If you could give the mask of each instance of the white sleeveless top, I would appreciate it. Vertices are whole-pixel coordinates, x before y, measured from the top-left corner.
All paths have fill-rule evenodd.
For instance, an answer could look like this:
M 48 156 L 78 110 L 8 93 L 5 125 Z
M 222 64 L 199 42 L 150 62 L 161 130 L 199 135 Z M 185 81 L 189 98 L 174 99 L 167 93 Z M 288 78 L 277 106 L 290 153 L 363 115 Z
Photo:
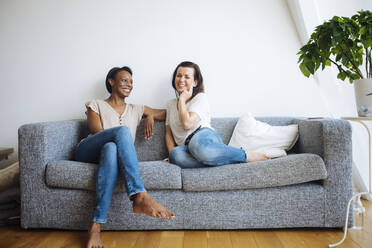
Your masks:
M 116 112 L 106 101 L 102 100 L 93 100 L 86 103 L 85 105 L 87 109 L 90 109 L 96 113 L 100 116 L 102 126 L 104 130 L 114 127 L 121 126 L 127 126 L 130 130 L 132 137 L 134 143 L 136 135 L 136 130 L 142 118 L 144 111 L 144 105 L 136 104 L 127 104 L 124 111 L 122 115 Z

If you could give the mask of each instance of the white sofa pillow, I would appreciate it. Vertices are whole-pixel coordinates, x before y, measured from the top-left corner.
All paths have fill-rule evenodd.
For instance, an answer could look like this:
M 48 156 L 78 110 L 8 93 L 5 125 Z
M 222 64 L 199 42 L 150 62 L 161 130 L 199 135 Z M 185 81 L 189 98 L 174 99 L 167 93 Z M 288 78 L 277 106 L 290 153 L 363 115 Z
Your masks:
M 241 116 L 233 132 L 229 145 L 234 147 L 247 149 L 247 150 L 264 153 L 267 156 L 273 158 L 287 155 L 286 150 L 292 149 L 298 138 L 298 125 L 295 124 L 286 126 L 272 126 L 266 123 L 257 120 L 249 113 L 248 113 Z

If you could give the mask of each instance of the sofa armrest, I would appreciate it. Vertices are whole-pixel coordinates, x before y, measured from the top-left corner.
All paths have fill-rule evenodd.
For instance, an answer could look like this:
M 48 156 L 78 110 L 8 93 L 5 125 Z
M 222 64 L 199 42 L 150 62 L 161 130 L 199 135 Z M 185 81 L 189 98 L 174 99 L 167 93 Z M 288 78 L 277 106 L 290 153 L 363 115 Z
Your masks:
M 299 125 L 299 139 L 295 149 L 299 153 L 314 153 L 319 155 L 323 158 L 328 174 L 328 178 L 323 181 L 325 192 L 325 226 L 343 226 L 345 218 L 345 211 L 347 203 L 352 195 L 352 131 L 349 122 L 344 120 L 331 119 L 301 120 L 298 119 L 293 122 Z
M 37 221 L 37 213 L 42 214 L 42 210 L 37 208 L 38 204 L 36 202 L 42 199 L 43 193 L 49 190 L 45 183 L 45 168 L 48 163 L 55 160 L 72 159 L 74 155 L 74 151 L 76 146 L 80 140 L 87 132 L 86 121 L 80 120 L 73 120 L 69 121 L 64 121 L 27 124 L 20 127 L 18 131 L 19 145 L 20 184 L 21 190 L 21 206 L 22 226 L 27 228 L 27 223 Z

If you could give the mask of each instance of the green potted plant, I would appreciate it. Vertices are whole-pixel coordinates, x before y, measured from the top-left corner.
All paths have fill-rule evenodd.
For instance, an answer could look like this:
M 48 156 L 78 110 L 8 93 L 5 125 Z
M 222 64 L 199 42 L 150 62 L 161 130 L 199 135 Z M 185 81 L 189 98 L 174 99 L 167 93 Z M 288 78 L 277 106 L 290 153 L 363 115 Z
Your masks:
M 344 81 L 347 77 L 350 83 L 354 83 L 355 93 L 359 116 L 372 116 L 372 17 L 372 12 L 367 10 L 356 12 L 359 13 L 350 18 L 334 16 L 331 20 L 327 21 L 316 27 L 309 40 L 298 52 L 299 58 L 298 62 L 301 72 L 307 77 L 316 72 L 321 67 L 323 71 L 326 66 L 335 66 L 338 70 L 337 78 Z

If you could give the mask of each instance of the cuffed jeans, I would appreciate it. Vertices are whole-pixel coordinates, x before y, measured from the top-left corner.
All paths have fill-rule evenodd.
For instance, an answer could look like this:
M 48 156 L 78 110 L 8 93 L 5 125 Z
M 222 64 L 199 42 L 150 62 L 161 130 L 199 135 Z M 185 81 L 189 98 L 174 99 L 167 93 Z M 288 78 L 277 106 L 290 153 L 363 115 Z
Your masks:
M 208 128 L 202 128 L 192 137 L 188 145 L 177 146 L 170 152 L 169 157 L 170 162 L 179 166 L 182 168 L 200 168 L 208 166 L 218 166 L 226 164 L 239 163 L 245 163 L 246 159 L 246 155 L 245 150 L 225 145 L 222 140 L 218 133 L 212 129 Z
M 78 145 L 76 153 L 76 160 L 78 161 L 90 163 L 100 163 L 96 173 L 96 203 L 93 215 L 93 222 L 100 223 L 105 223 L 112 196 L 116 183 L 119 171 L 123 174 L 127 190 L 129 197 L 140 192 L 146 192 L 145 188 L 140 178 L 137 155 L 129 128 L 125 126 L 121 126 L 104 130 L 86 138 Z

